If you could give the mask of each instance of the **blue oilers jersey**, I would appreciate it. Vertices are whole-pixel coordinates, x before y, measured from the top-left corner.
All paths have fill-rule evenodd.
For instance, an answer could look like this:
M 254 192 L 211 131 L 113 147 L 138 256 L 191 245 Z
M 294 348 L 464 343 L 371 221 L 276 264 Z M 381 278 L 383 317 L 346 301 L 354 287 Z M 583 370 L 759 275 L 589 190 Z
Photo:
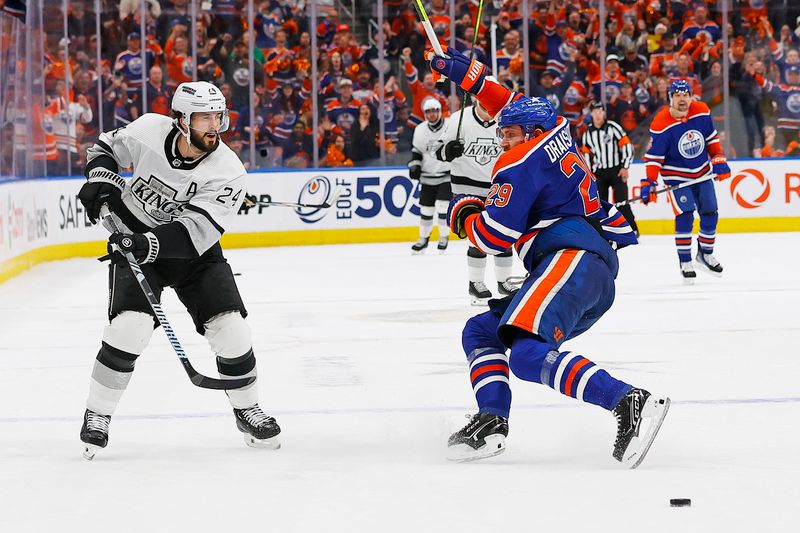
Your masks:
M 648 179 L 656 182 L 659 173 L 666 182 L 685 182 L 700 178 L 711 172 L 709 153 L 713 154 L 721 151 L 718 134 L 713 124 L 708 106 L 703 102 L 694 101 L 690 104 L 687 116 L 681 119 L 674 118 L 667 107 L 661 109 L 653 119 L 650 130 L 651 138 L 651 145 L 644 157 Z
M 540 136 L 518 145 L 501 155 L 494 168 L 491 188 L 485 202 L 485 212 L 468 218 L 465 225 L 468 237 L 475 246 L 485 253 L 498 254 L 513 246 L 530 273 L 542 257 L 559 250 L 572 248 L 593 252 L 602 258 L 616 277 L 618 266 L 615 247 L 637 243 L 636 237 L 622 215 L 609 204 L 600 201 L 594 177 L 570 135 L 568 119 L 558 117 L 556 127 Z

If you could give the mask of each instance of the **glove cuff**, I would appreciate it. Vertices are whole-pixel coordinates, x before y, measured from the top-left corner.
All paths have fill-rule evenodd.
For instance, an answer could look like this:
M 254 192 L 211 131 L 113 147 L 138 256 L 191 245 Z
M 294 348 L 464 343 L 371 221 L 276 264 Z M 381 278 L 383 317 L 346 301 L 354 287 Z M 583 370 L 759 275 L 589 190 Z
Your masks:
M 89 171 L 87 181 L 91 183 L 100 183 L 100 182 L 112 184 L 122 191 L 125 186 L 125 181 L 119 174 L 101 167 L 97 167 Z
M 151 263 L 155 261 L 158 255 L 159 251 L 160 244 L 158 239 L 152 232 L 148 232 L 143 234 L 148 241 L 149 246 L 147 255 L 141 262 L 142 264 L 147 263 Z

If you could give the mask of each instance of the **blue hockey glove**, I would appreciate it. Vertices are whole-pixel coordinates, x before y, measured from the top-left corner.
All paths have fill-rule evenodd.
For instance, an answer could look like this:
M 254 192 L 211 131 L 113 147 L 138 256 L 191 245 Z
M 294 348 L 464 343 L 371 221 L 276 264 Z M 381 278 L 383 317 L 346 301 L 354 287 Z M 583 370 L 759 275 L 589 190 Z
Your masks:
M 647 205 L 650 201 L 654 201 L 656 196 L 655 191 L 657 183 L 646 179 L 642 179 L 640 183 L 640 195 L 644 204 Z
M 730 177 L 731 171 L 727 163 L 727 159 L 725 155 L 721 154 L 716 154 L 718 155 L 713 156 L 711 160 L 713 173 L 717 174 L 717 180 L 721 181 Z
M 480 198 L 463 194 L 459 194 L 452 199 L 448 207 L 447 219 L 452 232 L 460 238 L 463 239 L 467 237 L 465 226 L 466 220 L 469 216 L 481 212 L 485 209 L 484 203 Z
M 460 85 L 462 89 L 473 94 L 477 94 L 482 86 L 488 71 L 487 67 L 476 60 L 470 61 L 469 57 L 449 46 L 446 53 L 448 57 L 434 55 L 431 60 L 431 68 L 434 73 L 439 73 L 449 78 Z

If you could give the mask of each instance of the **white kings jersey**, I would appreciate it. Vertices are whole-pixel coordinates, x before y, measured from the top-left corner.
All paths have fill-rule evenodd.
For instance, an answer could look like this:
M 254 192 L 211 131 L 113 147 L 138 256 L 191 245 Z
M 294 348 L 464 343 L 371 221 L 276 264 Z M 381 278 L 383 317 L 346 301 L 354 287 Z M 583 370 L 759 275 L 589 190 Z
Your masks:
M 177 140 L 182 133 L 173 126 L 172 118 L 149 112 L 124 127 L 101 134 L 98 141 L 88 150 L 87 175 L 90 181 L 102 180 L 104 170 L 119 171 L 113 167 L 125 168 L 133 166 L 133 176 L 126 183 L 122 193 L 122 202 L 130 213 L 117 213 L 129 229 L 136 232 L 144 232 L 148 229 L 133 227 L 140 223 L 148 228 L 176 221 L 183 225 L 199 256 L 217 243 L 244 200 L 246 170 L 235 153 L 221 141 L 215 151 L 192 160 L 184 159 L 177 150 Z
M 478 117 L 473 106 L 464 107 L 463 119 L 461 126 L 460 136 L 464 141 L 464 154 L 450 162 L 451 186 L 453 194 L 467 194 L 485 198 L 488 194 L 492 179 L 492 173 L 494 166 L 502 151 L 497 138 L 495 121 L 485 121 Z M 441 146 L 437 148 L 435 154 L 438 159 L 444 161 L 445 157 L 444 146 L 449 142 L 455 140 L 458 127 L 459 114 L 453 114 L 447 120 L 444 133 L 441 138 Z
M 414 130 L 412 142 L 412 164 L 417 160 L 421 161 L 421 174 L 420 183 L 427 185 L 437 185 L 449 181 L 449 165 L 436 159 L 434 151 L 439 145 L 444 126 L 442 124 L 437 130 L 432 130 L 429 122 L 423 120 Z

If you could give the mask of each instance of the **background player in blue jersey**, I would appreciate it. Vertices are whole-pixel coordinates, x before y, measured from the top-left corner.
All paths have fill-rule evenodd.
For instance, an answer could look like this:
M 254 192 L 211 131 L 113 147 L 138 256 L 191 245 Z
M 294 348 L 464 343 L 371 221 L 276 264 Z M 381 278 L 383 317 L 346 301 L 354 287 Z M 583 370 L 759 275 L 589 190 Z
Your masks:
M 610 307 L 615 297 L 614 280 L 619 270 L 615 248 L 638 242 L 623 216 L 609 204 L 600 200 L 593 176 L 570 135 L 569 124 L 544 98 L 529 98 L 508 90 L 486 76 L 487 67 L 449 48 L 448 57 L 434 56 L 430 66 L 473 94 L 494 117 L 499 113 L 500 146 L 504 151 L 495 165 L 491 189 L 484 203 L 475 197 L 459 195 L 451 202 L 449 216 L 451 230 L 461 238 L 468 237 L 471 243 L 486 254 L 498 254 L 513 245 L 529 274 L 518 292 L 501 300 L 490 300 L 490 310 L 468 320 L 461 339 L 469 363 L 471 383 L 480 409 L 467 425 L 449 438 L 449 456 L 455 460 L 474 460 L 504 452 L 511 401 L 509 370 L 522 380 L 545 384 L 566 395 L 612 410 L 618 421 L 613 457 L 634 469 L 643 460 L 668 410 L 669 398 L 656 396 L 616 379 L 582 355 L 560 350 L 562 343 L 589 329 Z
M 645 156 L 646 178 L 641 181 L 641 194 L 644 204 L 648 203 L 656 187 L 659 174 L 669 186 L 704 178 L 713 172 L 720 181 L 730 176 L 730 171 L 720 145 L 719 136 L 713 124 L 709 108 L 705 103 L 692 100 L 691 85 L 683 79 L 671 82 L 668 92 L 670 105 L 661 109 L 654 118 L 650 126 L 651 144 Z M 723 268 L 713 255 L 718 217 L 717 202 L 713 181 L 707 179 L 693 185 L 668 193 L 675 217 L 675 239 L 682 277 L 687 284 L 692 284 L 696 275 L 692 262 L 692 234 L 694 217 L 693 213 L 696 209 L 700 218 L 700 229 L 698 237 L 698 252 L 694 261 L 700 268 L 714 275 L 721 276 Z

